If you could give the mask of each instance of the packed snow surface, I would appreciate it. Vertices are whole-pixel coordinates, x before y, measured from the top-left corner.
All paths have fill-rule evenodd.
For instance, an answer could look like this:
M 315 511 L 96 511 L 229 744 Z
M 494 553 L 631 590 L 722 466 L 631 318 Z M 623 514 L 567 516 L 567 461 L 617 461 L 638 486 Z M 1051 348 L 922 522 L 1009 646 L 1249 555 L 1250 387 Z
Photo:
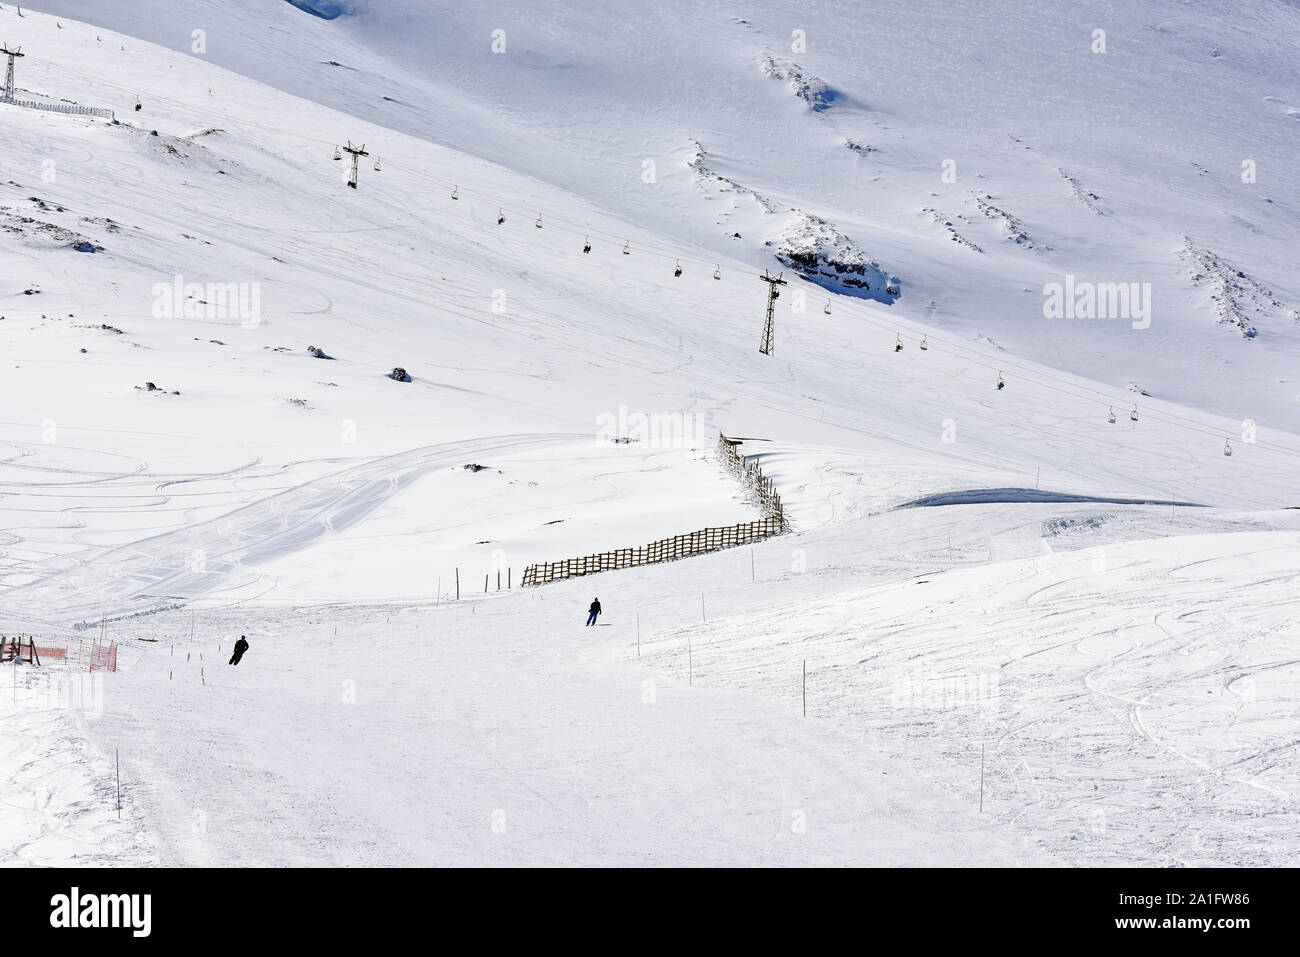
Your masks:
M 0 103 L 8 167 L 0 182 L 0 634 L 35 634 L 43 663 L 0 670 L 0 861 L 20 865 L 488 864 L 1293 865 L 1297 862 L 1300 528 L 1300 287 L 1295 280 L 1300 11 L 1257 1 L 1234 6 L 1231 32 L 1212 6 L 1100 2 L 1033 11 L 1019 3 L 885 3 L 859 18 L 835 4 L 725 6 L 615 4 L 519 9 L 442 3 L 46 0 L 0 11 L 0 41 L 21 45 L 20 97 L 115 111 L 117 121 Z M 715 453 L 721 430 L 775 483 L 792 531 L 747 547 L 521 590 L 523 568 L 763 516 Z M 1053 283 L 1133 314 L 1052 319 L 1045 307 Z M 767 271 L 784 271 L 772 356 L 759 355 Z M 118 671 L 89 670 L 99 640 L 118 643 Z M 357 190 L 347 188 L 347 145 L 365 146 Z M 238 668 L 225 663 L 241 633 L 252 647 Z M 581 624 L 596 595 L 605 609 L 594 628 Z

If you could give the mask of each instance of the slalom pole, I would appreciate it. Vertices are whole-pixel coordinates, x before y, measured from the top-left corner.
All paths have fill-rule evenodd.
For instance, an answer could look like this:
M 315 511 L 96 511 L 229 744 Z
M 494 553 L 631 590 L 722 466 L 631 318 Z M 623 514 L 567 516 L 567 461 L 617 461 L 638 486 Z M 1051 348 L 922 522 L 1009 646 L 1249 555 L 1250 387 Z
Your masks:
M 985 757 L 985 745 L 982 741 L 981 746 L 980 786 L 979 810 L 982 813 L 984 791 Z

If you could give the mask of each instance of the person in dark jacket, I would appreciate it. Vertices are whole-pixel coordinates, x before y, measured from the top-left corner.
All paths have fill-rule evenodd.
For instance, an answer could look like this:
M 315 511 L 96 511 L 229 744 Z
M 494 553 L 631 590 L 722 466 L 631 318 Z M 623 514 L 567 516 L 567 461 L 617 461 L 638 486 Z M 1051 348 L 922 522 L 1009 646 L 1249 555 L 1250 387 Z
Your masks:
M 229 661 L 229 665 L 238 665 L 244 654 L 249 649 L 249 644 L 244 636 L 241 635 L 240 639 L 236 643 L 234 647 L 234 652 Z
M 602 609 L 598 598 L 594 598 L 589 609 L 589 616 L 586 623 L 587 626 L 594 625 Z

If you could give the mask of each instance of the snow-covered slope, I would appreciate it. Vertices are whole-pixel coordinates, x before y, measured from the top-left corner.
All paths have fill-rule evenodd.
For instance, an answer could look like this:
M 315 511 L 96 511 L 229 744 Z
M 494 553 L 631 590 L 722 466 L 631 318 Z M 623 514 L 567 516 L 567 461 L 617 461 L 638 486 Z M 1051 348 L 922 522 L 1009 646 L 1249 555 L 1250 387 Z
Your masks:
M 1052 366 L 1202 408 L 1292 429 L 1300 418 L 1300 289 L 1293 270 L 1298 233 L 1300 81 L 1294 68 L 1300 13 L 1294 4 L 1097 0 L 1039 9 L 1011 0 L 960 3 L 889 0 L 858 12 L 837 3 L 645 4 L 630 2 L 513 7 L 420 0 L 350 0 L 329 5 L 338 18 L 323 20 L 287 3 L 185 0 L 162 5 L 93 0 L 45 0 L 42 8 L 138 36 L 382 125 L 492 160 L 586 197 L 629 220 L 672 235 L 710 261 L 726 255 L 756 267 L 776 266 L 775 252 L 818 236 L 816 281 L 863 295 L 880 294 L 842 285 L 832 263 L 875 262 L 902 292 L 890 312 L 949 328 L 964 338 L 982 335 Z M 1045 319 L 1044 288 L 1069 276 L 1085 283 L 1149 283 L 1148 319 Z M 444 178 L 438 164 L 391 146 L 388 154 Z M 1269 291 L 1256 300 L 1223 288 L 1245 283 Z M 204 30 L 204 52 L 194 54 L 194 30 Z M 146 111 L 166 103 L 161 89 L 150 96 Z
M 1294 190 L 1225 182 L 1223 150 L 1251 131 L 1253 158 L 1283 185 L 1293 121 L 1262 97 L 1225 129 L 1172 109 L 1186 84 L 1137 82 L 1187 61 L 1212 18 L 1196 6 L 1148 37 L 1157 68 L 1118 55 L 1160 6 L 1107 8 L 1109 48 L 1076 128 L 1059 113 L 1080 80 L 1063 45 L 1078 23 L 1021 23 L 996 50 L 968 42 L 996 21 L 972 10 L 963 35 L 936 8 L 843 24 L 832 8 L 728 16 L 673 6 L 649 25 L 623 12 L 522 14 L 510 21 L 423 3 L 305 5 L 50 3 L 42 13 L 0 10 L 0 39 L 24 45 L 20 87 L 116 111 L 119 123 L 0 105 L 12 169 L 0 186 L 0 628 L 73 643 L 101 630 L 124 645 L 93 717 L 22 707 L 6 844 L 20 860 L 172 863 L 1211 862 L 1292 861 L 1294 674 L 1286 600 L 1297 578 L 1294 322 L 1285 315 Z M 523 566 L 759 517 L 712 457 L 718 429 L 741 438 L 783 495 L 794 532 L 747 549 L 523 592 L 513 587 Z M 1227 87 L 1293 83 L 1271 46 L 1295 32 L 1292 8 L 1251 6 L 1221 51 Z M 1043 285 L 1082 280 L 1153 283 L 1153 322 L 1045 319 Z M 807 238 L 889 290 L 790 284 L 778 302 L 774 356 L 757 354 L 766 289 L 754 273 L 808 258 Z M 895 693 L 919 669 L 940 678 L 1000 675 L 921 723 Z M 1186 812 L 1162 783 L 1215 792 L 1204 848 L 1149 825 Z M 99 810 L 105 753 L 123 752 L 130 805 L 121 828 Z M 968 757 L 981 740 L 993 753 L 986 818 L 972 810 Z M 1122 820 L 1102 842 L 1069 842 L 1066 806 L 1087 822 L 1095 806 Z M 359 190 L 347 189 L 335 146 L 365 143 Z M 795 713 L 796 659 L 810 666 L 810 722 Z M 193 830 L 251 794 L 260 814 Z M 971 119 L 978 104 L 1018 121 L 1016 136 Z M 594 588 L 610 624 L 574 632 Z M 1172 153 L 1192 147 L 1220 163 L 1189 174 Z M 240 632 L 255 648 L 237 671 L 221 662 Z M 1121 142 L 1146 124 L 1155 152 L 1136 158 Z M 1132 759 L 1097 798 L 1079 783 Z M 795 28 L 806 30 L 809 57 L 777 48 Z M 1063 729 L 1061 736 L 1013 734 L 1026 721 Z M 1071 786 L 1032 787 L 1068 763 Z M 691 838 L 668 834 L 680 815 L 696 815 Z M 1105 138 L 1099 101 L 1121 112 Z M 1225 698 L 1193 705 L 1220 678 Z

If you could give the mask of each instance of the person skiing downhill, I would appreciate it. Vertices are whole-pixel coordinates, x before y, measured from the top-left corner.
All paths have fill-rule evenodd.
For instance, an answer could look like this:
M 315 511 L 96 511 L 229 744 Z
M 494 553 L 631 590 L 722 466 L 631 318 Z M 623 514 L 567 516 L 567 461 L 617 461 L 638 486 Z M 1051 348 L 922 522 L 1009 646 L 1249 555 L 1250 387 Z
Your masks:
M 249 644 L 244 636 L 241 635 L 240 639 L 236 643 L 234 647 L 234 652 L 229 661 L 229 665 L 238 665 L 244 654 L 249 648 Z
M 594 598 L 589 609 L 589 616 L 586 623 L 587 626 L 594 625 L 602 609 L 598 598 Z

